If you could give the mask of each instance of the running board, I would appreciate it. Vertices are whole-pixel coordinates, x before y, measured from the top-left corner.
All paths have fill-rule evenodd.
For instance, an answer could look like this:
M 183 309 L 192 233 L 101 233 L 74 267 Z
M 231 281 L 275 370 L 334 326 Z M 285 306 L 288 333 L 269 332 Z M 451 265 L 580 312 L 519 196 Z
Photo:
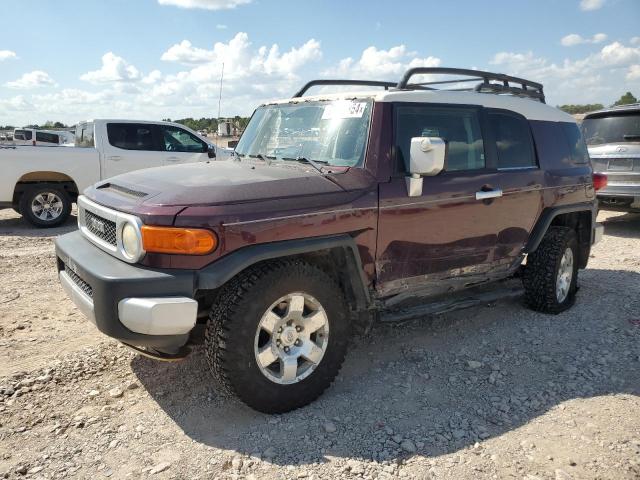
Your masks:
M 416 305 L 402 309 L 394 309 L 381 312 L 380 321 L 385 322 L 399 322 L 414 319 L 423 316 L 441 314 L 485 304 L 505 299 L 519 297 L 523 295 L 523 289 L 520 285 L 516 286 L 512 285 L 504 285 L 500 284 L 494 284 L 495 288 L 488 290 L 486 288 L 478 289 L 469 289 L 450 294 L 430 301 L 426 299 L 424 304 Z

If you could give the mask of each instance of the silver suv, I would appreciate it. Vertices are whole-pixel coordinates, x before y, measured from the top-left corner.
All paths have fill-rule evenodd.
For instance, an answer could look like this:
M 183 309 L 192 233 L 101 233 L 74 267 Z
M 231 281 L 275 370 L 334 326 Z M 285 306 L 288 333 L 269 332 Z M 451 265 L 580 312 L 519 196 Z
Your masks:
M 640 211 L 640 103 L 619 106 L 592 112 L 586 115 L 582 124 L 583 135 L 587 143 L 594 171 L 608 175 L 607 186 L 598 191 L 598 197 L 603 208 L 628 211 Z

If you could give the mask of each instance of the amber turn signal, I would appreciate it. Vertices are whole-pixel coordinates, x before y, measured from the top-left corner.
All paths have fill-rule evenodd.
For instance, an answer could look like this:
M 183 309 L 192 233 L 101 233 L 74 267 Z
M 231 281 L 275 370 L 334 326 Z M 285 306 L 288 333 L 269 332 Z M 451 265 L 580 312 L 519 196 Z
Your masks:
M 216 248 L 218 244 L 217 236 L 210 230 L 167 227 L 149 226 L 145 225 L 141 227 L 143 248 L 147 252 L 176 254 L 201 255 L 213 252 Z

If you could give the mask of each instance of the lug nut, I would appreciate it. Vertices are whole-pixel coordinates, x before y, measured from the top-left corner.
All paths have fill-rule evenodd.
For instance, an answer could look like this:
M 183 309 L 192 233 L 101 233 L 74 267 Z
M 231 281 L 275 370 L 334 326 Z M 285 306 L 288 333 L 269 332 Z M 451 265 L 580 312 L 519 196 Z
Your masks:
M 302 331 L 302 327 L 298 326 L 296 326 L 296 331 L 298 332 Z
M 295 341 L 295 345 L 298 346 L 302 345 L 301 344 L 301 342 L 299 339 Z
M 284 351 L 287 353 L 289 353 L 290 349 L 288 346 L 285 346 Z

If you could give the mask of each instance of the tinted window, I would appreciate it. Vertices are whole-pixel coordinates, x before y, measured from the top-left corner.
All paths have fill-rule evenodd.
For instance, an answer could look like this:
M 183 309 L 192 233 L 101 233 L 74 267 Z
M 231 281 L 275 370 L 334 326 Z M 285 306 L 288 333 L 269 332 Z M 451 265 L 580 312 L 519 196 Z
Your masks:
M 30 130 L 16 130 L 15 133 L 15 138 L 21 140 L 31 140 L 32 138 L 32 131 Z
M 589 162 L 589 156 L 588 151 L 580 130 L 576 124 L 568 123 L 563 123 L 562 128 L 569 145 L 572 159 L 574 163 L 580 163 L 584 164 Z
M 118 123 L 108 123 L 107 128 L 108 140 L 111 145 L 115 147 L 127 150 L 142 150 L 147 151 L 158 150 L 155 145 L 153 131 L 154 126 L 150 124 Z
M 629 112 L 627 113 L 618 113 L 595 117 L 585 118 L 582 123 L 582 129 L 585 141 L 589 145 L 599 145 L 609 143 L 640 142 L 640 112 Z
M 58 144 L 59 142 L 59 136 L 56 134 L 49 133 L 45 132 L 36 132 L 36 142 L 53 143 Z
M 514 168 L 523 168 L 536 166 L 535 158 L 528 121 L 521 117 L 515 115 L 493 112 L 489 114 L 490 124 L 495 136 L 497 152 L 497 168 L 501 169 Z
M 76 127 L 75 147 L 94 147 L 94 123 L 84 123 L 80 124 Z
M 207 152 L 207 147 L 206 143 L 199 139 L 194 135 L 178 127 L 170 126 L 161 126 L 160 128 L 162 133 L 163 147 L 165 151 L 182 152 Z
M 445 171 L 456 171 L 478 169 L 485 168 L 485 160 L 483 143 L 477 111 L 472 109 L 427 107 L 400 106 L 396 108 L 396 155 L 406 170 L 408 169 L 411 138 L 417 137 L 441 137 L 447 144 L 447 153 L 445 164 Z

